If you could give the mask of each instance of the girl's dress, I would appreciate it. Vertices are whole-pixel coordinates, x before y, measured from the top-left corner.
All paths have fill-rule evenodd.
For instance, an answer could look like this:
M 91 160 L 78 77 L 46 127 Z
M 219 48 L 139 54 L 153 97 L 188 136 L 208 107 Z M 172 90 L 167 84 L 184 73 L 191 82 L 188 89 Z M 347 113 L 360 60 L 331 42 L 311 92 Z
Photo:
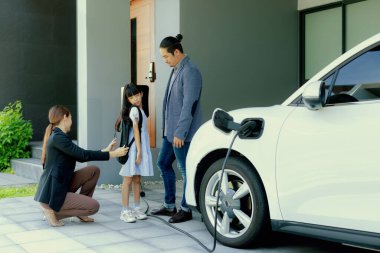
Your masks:
M 141 141 L 141 162 L 138 166 L 136 163 L 137 149 L 136 145 L 136 141 L 134 141 L 130 148 L 129 153 L 129 157 L 126 163 L 122 167 L 119 173 L 122 176 L 126 176 L 130 177 L 134 175 L 149 176 L 153 176 L 153 170 L 152 157 L 150 147 L 150 142 L 148 133 L 146 125 L 147 119 L 144 110 L 140 109 L 143 118 L 140 137 Z M 137 107 L 132 107 L 129 116 L 134 125 L 135 121 L 139 122 L 139 113 Z M 129 141 L 134 137 L 133 129 L 132 127 L 129 136 Z

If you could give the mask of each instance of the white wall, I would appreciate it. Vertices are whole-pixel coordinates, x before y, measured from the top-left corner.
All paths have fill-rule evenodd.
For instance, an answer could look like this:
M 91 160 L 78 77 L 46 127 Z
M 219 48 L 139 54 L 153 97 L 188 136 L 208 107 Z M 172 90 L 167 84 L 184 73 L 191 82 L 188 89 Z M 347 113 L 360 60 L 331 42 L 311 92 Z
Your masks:
M 86 13 L 86 8 L 87 0 L 78 0 L 77 3 L 77 66 L 78 72 L 77 76 L 78 80 L 77 92 L 78 99 L 77 103 L 78 109 L 78 142 L 82 147 L 87 148 L 88 145 L 87 140 L 88 137 L 87 128 L 88 125 L 86 113 L 87 115 L 87 41 L 86 30 L 87 26 Z
M 180 0 L 155 0 L 155 24 L 156 68 L 157 78 L 155 83 L 156 87 L 155 91 L 156 91 L 155 97 L 156 103 L 156 146 L 158 149 L 161 145 L 162 139 L 162 103 L 167 83 L 170 75 L 171 69 L 162 59 L 159 52 L 159 45 L 163 38 L 170 36 L 176 36 L 180 31 Z
M 98 150 L 106 147 L 113 137 L 114 131 L 114 122 L 120 110 L 120 87 L 126 82 L 130 81 L 130 26 L 129 1 L 121 0 L 77 0 L 77 12 L 78 52 L 78 122 L 72 122 L 78 125 L 78 142 L 81 147 L 92 150 Z M 99 166 L 102 172 L 99 183 L 121 183 L 121 178 L 118 174 L 120 166 L 114 158 L 107 162 L 90 162 Z

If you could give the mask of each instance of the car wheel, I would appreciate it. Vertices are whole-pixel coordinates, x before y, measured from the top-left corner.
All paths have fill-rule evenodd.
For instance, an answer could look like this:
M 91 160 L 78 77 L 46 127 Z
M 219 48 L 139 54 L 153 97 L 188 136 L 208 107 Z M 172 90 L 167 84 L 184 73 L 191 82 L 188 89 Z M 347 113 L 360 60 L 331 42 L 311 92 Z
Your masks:
M 257 174 L 249 164 L 236 158 L 232 157 L 228 159 L 224 172 L 222 180 L 220 179 L 222 166 L 224 158 L 217 161 L 212 164 L 205 174 L 201 183 L 200 192 L 200 209 L 207 228 L 211 234 L 214 234 L 215 215 L 217 215 L 217 240 L 222 244 L 233 247 L 242 247 L 253 246 L 261 241 L 262 237 L 268 230 L 268 207 L 263 187 L 261 182 Z M 220 182 L 222 182 L 218 208 L 216 208 L 217 195 L 218 187 Z

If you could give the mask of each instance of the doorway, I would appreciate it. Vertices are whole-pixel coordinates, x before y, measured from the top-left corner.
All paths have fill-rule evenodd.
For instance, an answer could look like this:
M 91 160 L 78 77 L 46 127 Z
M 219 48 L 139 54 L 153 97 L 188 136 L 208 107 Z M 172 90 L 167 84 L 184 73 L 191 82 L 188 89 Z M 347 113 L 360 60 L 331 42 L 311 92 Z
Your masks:
M 155 60 L 154 29 L 154 0 L 131 0 L 130 3 L 131 37 L 131 81 L 135 82 L 138 85 L 147 85 L 149 88 L 149 115 L 147 124 L 150 140 L 150 145 L 153 149 L 156 145 L 155 113 L 155 82 L 154 64 Z M 153 73 L 148 73 L 153 70 Z

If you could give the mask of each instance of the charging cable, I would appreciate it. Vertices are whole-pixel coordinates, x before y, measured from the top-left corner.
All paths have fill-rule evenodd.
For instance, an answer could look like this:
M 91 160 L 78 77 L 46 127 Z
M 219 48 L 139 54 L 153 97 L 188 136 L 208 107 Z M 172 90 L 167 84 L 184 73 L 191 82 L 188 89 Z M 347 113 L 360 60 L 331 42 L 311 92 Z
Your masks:
M 237 131 L 232 140 L 229 147 L 225 158 L 222 167 L 219 185 L 218 184 L 217 198 L 215 210 L 214 227 L 213 242 L 213 246 L 211 250 L 198 239 L 189 233 L 173 225 L 164 219 L 158 216 L 152 214 L 148 214 L 149 206 L 148 202 L 143 198 L 143 201 L 147 204 L 147 208 L 145 212 L 149 217 L 152 217 L 157 219 L 161 221 L 165 224 L 174 229 L 184 234 L 195 241 L 204 249 L 208 252 L 212 252 L 215 251 L 216 245 L 217 222 L 218 211 L 219 205 L 219 200 L 221 188 L 221 185 L 223 177 L 225 166 L 230 155 L 232 148 L 234 142 L 240 131 Z
M 229 147 L 225 158 L 222 167 L 221 174 L 219 183 L 218 187 L 216 205 L 215 209 L 214 226 L 214 234 L 213 247 L 211 250 L 207 248 L 205 249 L 209 252 L 213 252 L 215 250 L 216 246 L 216 242 L 217 224 L 217 220 L 219 204 L 219 200 L 222 182 L 225 168 L 225 166 L 230 155 L 232 148 L 233 143 L 234 143 L 236 138 L 239 134 L 239 131 L 237 131 L 232 140 Z
M 164 219 L 155 215 L 148 214 L 148 216 L 158 219 L 172 228 L 186 235 L 195 241 L 203 248 L 208 252 L 212 252 L 216 249 L 217 223 L 218 213 L 221 188 L 225 168 L 226 164 L 231 152 L 232 148 L 237 136 L 241 138 L 251 138 L 256 131 L 257 124 L 255 120 L 245 120 L 241 123 L 236 123 L 230 115 L 221 109 L 215 109 L 213 115 L 213 119 L 215 127 L 226 133 L 230 133 L 232 131 L 236 131 L 235 135 L 234 135 L 230 144 L 221 169 L 219 185 L 218 186 L 216 203 L 215 210 L 214 224 L 213 239 L 213 246 L 211 250 L 196 238 L 187 232 L 174 226 L 168 222 Z M 147 204 L 147 208 L 145 212 L 147 214 L 149 207 L 147 202 L 144 198 L 143 201 Z

